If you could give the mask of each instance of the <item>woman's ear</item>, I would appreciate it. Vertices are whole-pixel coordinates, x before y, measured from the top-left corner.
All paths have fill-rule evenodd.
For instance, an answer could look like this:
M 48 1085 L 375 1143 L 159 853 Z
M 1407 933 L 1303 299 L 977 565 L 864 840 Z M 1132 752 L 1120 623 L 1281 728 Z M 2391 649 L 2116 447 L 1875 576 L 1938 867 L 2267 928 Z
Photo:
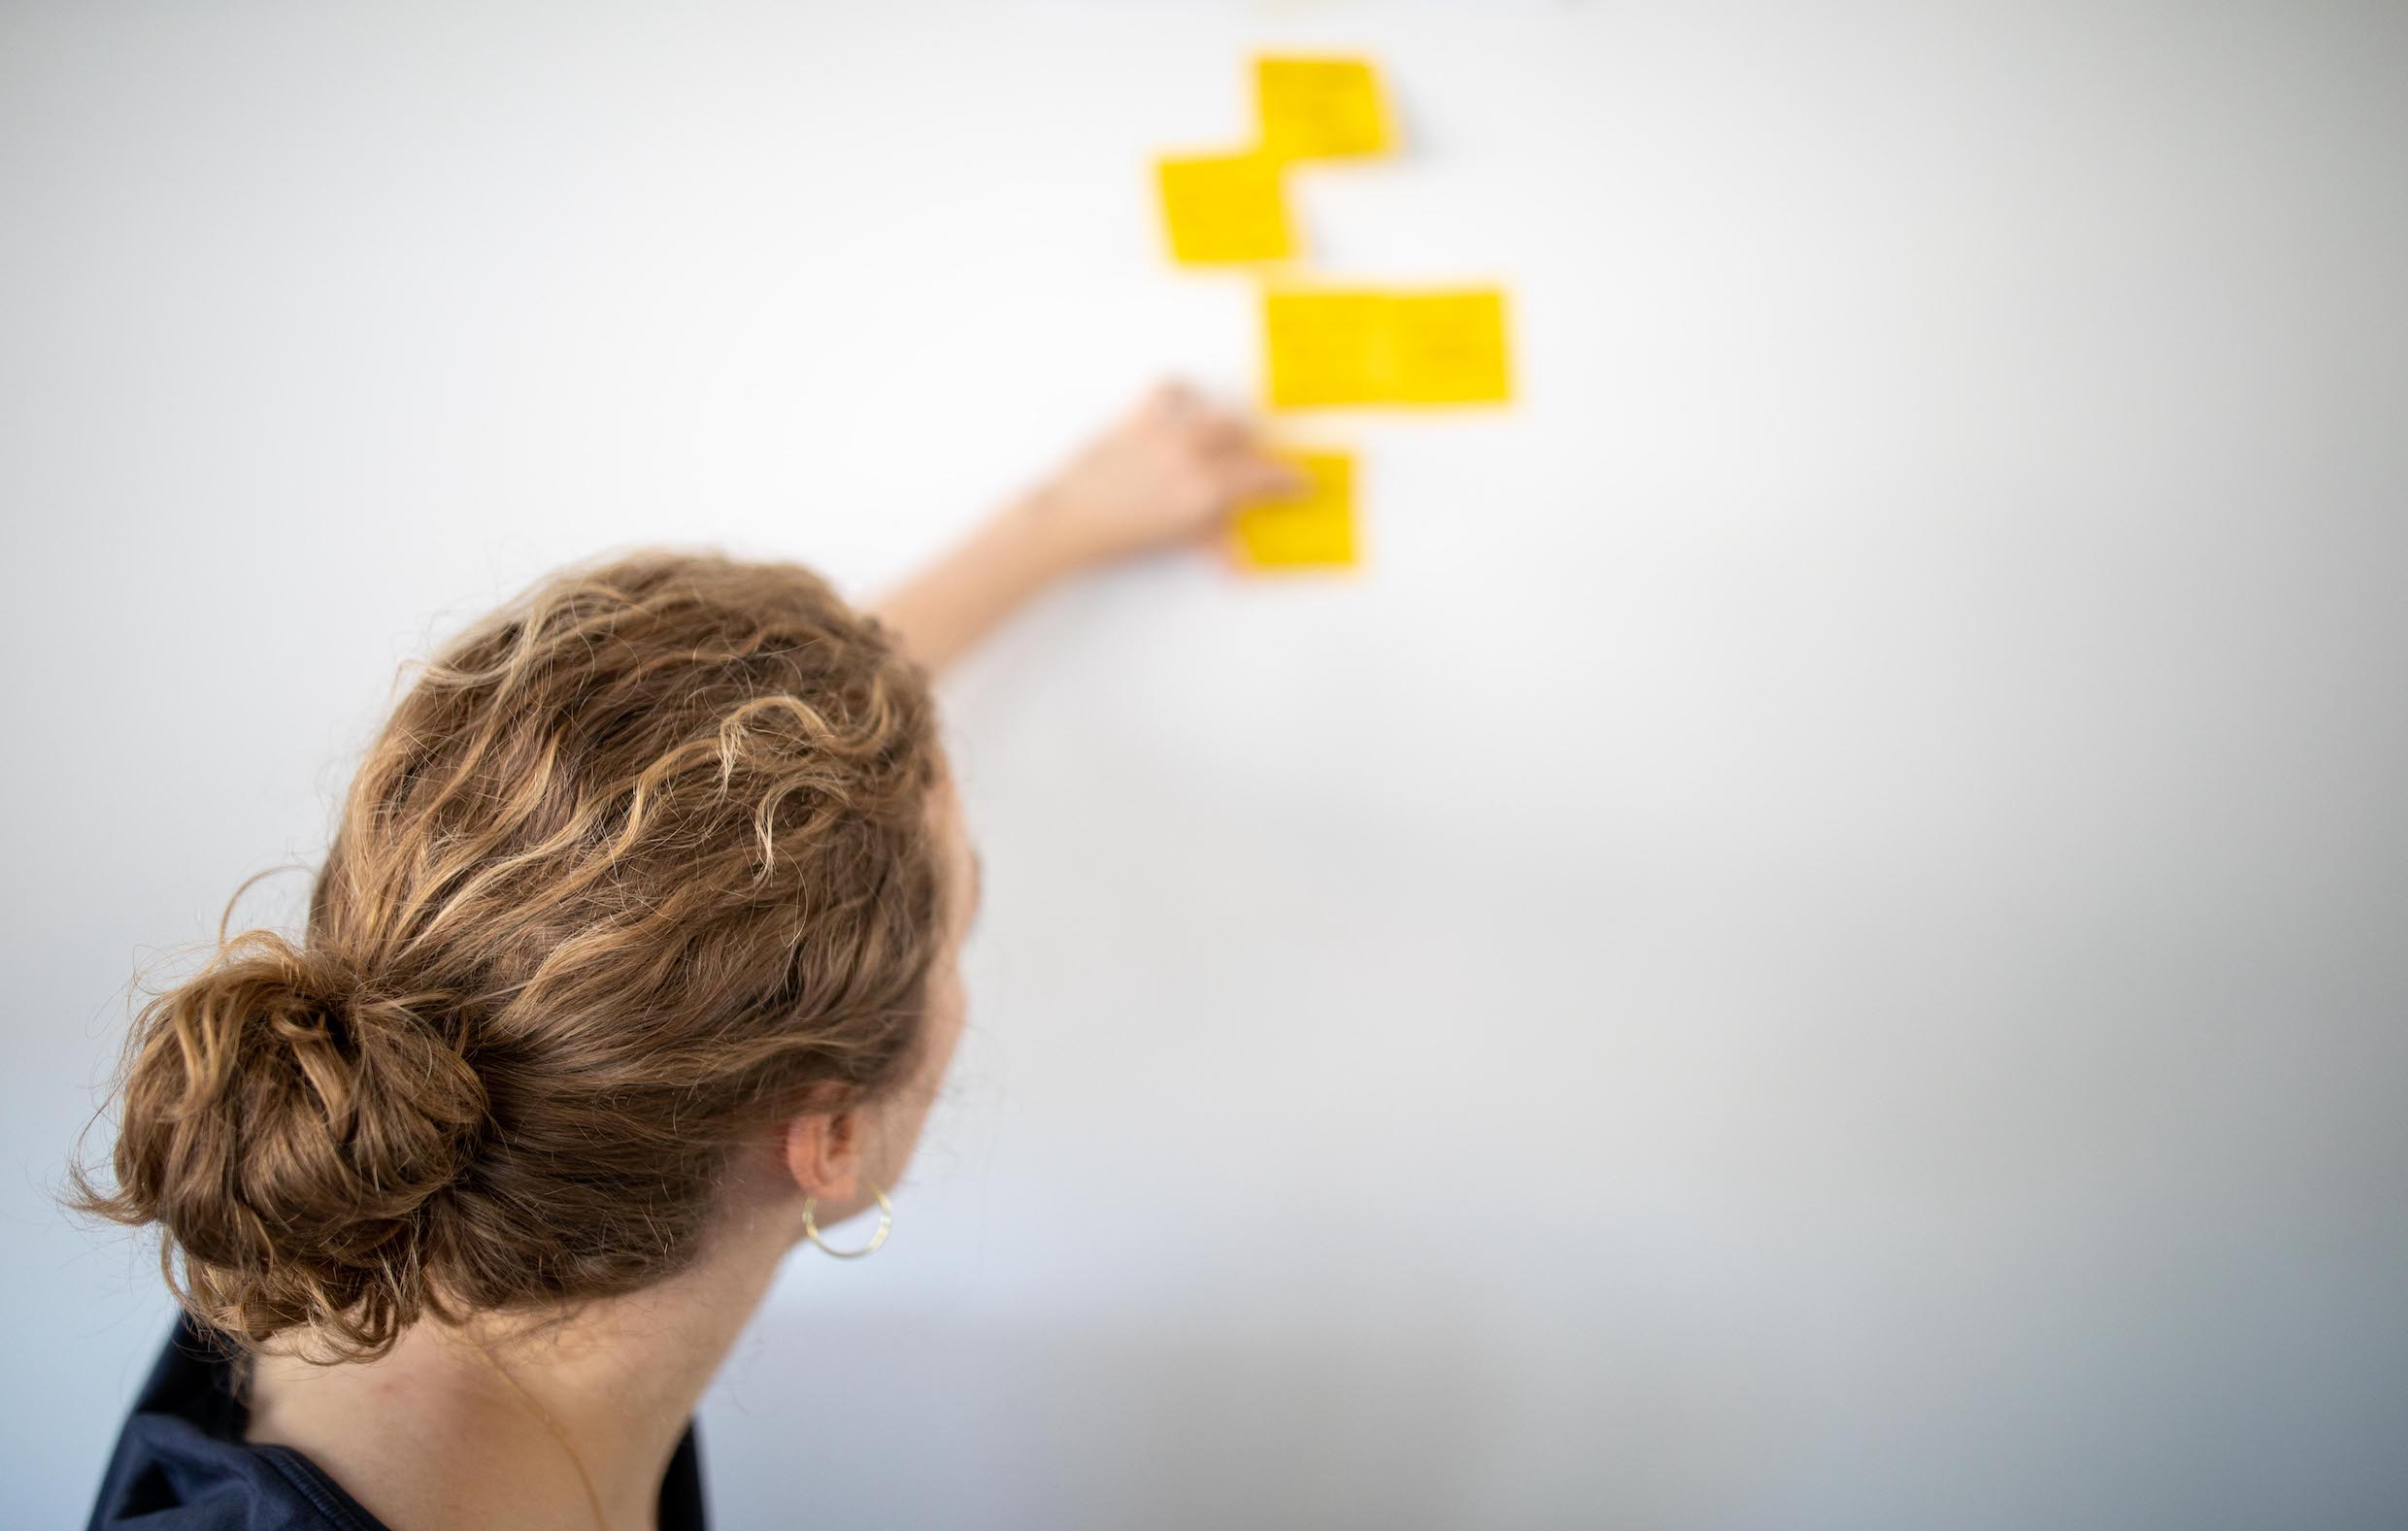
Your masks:
M 803 1193 L 833 1209 L 850 1209 L 859 1195 L 860 1164 L 859 1144 L 861 1133 L 856 1114 L 847 1110 L 800 1116 L 789 1122 L 785 1133 L 785 1157 L 787 1171 Z

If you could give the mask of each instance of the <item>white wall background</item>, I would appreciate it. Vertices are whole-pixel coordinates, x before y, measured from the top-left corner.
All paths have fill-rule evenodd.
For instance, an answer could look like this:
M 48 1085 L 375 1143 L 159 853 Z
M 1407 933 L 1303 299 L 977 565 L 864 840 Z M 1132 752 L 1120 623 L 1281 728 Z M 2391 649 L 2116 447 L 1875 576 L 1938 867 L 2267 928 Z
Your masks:
M 1151 153 L 1235 140 L 1251 46 L 1359 47 L 1387 66 L 1415 149 L 1407 161 L 1306 176 L 1299 205 L 1327 270 L 1385 277 L 1499 277 L 1514 295 L 1522 399 L 1511 413 L 1333 424 L 1366 453 L 1373 570 L 1356 582 L 1246 585 L 1199 563 L 1132 568 L 1052 600 L 957 678 L 951 716 L 991 878 L 972 1039 L 884 1254 L 855 1268 L 798 1256 L 704 1410 L 711 1487 L 726 1526 L 2375 1527 L 2408 1520 L 2408 690 L 2400 675 L 2408 521 L 2408 18 L 2381 6 L 2042 6 L 17 4 L 0 13 L 0 494 L 6 510 L 5 1015 L 0 1017 L 0 1483 L 10 1526 L 76 1524 L 168 1312 L 142 1246 L 73 1225 L 49 1199 L 111 1060 L 135 965 L 203 937 L 244 876 L 316 853 L 398 662 L 545 567 L 603 547 L 668 539 L 809 558 L 865 595 L 1032 477 L 1163 370 L 1244 394 L 1258 364 L 1245 285 L 1166 266 L 1148 201 Z M 293 876 L 248 902 L 253 922 L 298 911 Z

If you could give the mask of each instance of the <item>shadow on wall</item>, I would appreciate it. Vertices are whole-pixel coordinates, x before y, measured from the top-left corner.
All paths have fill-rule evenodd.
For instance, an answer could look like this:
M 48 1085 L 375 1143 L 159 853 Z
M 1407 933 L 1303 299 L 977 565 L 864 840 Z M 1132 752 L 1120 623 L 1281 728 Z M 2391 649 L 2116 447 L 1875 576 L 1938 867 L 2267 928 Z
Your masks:
M 941 1325 L 885 1315 L 780 1314 L 763 1313 L 706 1401 L 701 1429 L 715 1518 L 732 1525 L 1064 1527 L 1456 1527 L 1477 1522 L 1481 1432 L 1502 1417 L 1498 1382 L 1471 1351 L 1286 1336 L 1254 1347 L 1168 1341 L 1158 1331 L 1046 1328 L 984 1321 Z

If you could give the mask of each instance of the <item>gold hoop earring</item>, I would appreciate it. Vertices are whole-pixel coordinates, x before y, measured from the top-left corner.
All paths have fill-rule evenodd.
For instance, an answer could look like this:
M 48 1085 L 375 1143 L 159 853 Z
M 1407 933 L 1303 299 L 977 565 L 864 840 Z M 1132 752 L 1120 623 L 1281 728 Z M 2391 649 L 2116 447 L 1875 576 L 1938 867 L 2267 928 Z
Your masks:
M 846 1250 L 834 1248 L 823 1241 L 815 1219 L 816 1198 L 807 1196 L 804 1208 L 805 1234 L 808 1239 L 831 1256 L 847 1259 L 860 1258 L 877 1250 L 886 1241 L 892 1223 L 892 1207 L 885 1191 L 873 1183 L 872 1188 L 880 1213 L 879 1226 L 867 1245 L 857 1249 Z

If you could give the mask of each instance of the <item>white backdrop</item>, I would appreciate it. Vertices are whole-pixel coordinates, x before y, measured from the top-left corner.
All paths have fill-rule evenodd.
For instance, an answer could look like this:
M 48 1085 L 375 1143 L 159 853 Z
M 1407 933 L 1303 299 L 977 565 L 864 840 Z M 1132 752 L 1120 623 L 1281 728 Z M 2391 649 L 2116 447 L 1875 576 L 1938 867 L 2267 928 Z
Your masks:
M 864 595 L 1009 495 L 1166 370 L 1243 396 L 1258 366 L 1245 284 L 1166 265 L 1149 203 L 1152 153 L 1236 141 L 1254 45 L 1360 48 L 1388 71 L 1412 156 L 1305 177 L 1298 206 L 1326 271 L 1509 285 L 1522 397 L 1510 413 L 1332 421 L 1364 453 L 1371 567 L 1360 580 L 1247 585 L 1196 562 L 1131 568 L 1048 601 L 949 686 L 991 902 L 973 950 L 974 1029 L 885 1253 L 856 1267 L 797 1256 L 704 1410 L 710 1486 L 726 1526 L 2366 1527 L 2408 1517 L 2407 693 L 2400 677 L 2408 398 L 2408 21 L 2383 7 L 1974 6 L 770 5 L 15 5 L 0 14 L 0 485 L 7 520 L 6 957 L 0 1469 L 11 1526 L 76 1524 L 168 1311 L 141 1245 L 73 1225 L 50 1199 L 113 1052 L 134 966 L 204 936 L 244 876 L 316 853 L 398 662 L 549 565 L 606 547 L 667 540 L 807 558 Z M 251 898 L 251 921 L 297 914 L 300 877 Z

